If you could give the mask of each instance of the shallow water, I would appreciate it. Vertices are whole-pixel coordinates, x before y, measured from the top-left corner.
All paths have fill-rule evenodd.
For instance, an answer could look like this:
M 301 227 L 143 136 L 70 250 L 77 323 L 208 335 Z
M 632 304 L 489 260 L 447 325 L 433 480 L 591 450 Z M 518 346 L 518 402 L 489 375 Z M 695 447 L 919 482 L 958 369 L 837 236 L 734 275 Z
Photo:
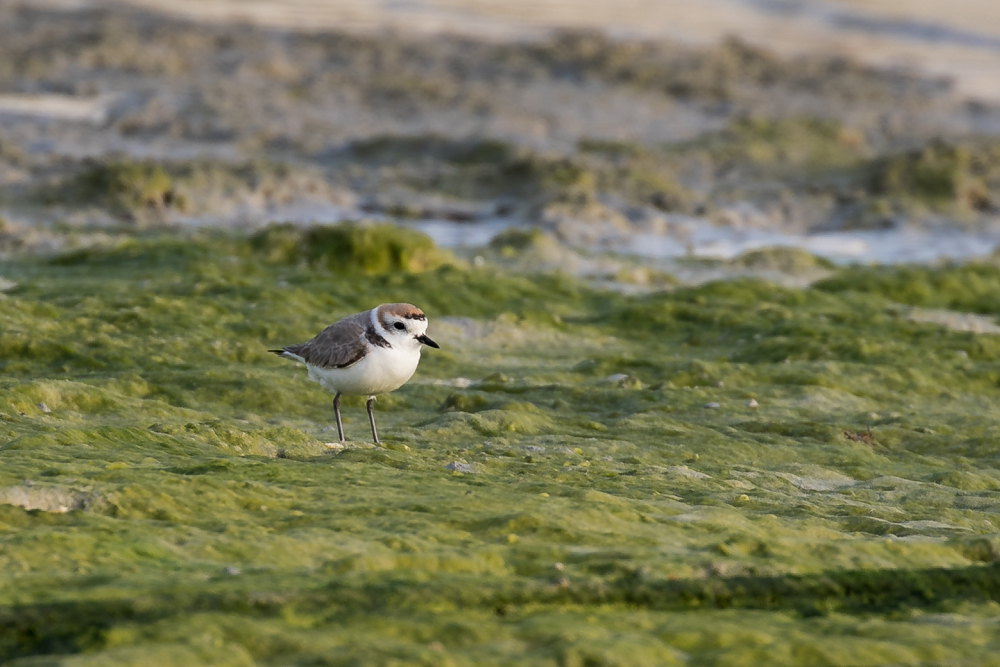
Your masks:
M 763 229 L 736 229 L 717 226 L 706 220 L 690 218 L 684 237 L 640 233 L 620 238 L 610 239 L 598 246 L 581 249 L 589 251 L 608 251 L 649 259 L 672 259 L 684 257 L 730 259 L 746 251 L 773 246 L 797 247 L 840 264 L 863 263 L 889 264 L 908 263 L 928 264 L 944 260 L 966 260 L 988 255 L 1000 245 L 1000 228 L 987 232 L 974 232 L 958 229 L 925 230 L 909 228 L 886 230 L 839 232 L 816 234 L 791 234 Z M 441 220 L 402 224 L 416 227 L 433 238 L 438 245 L 449 248 L 484 245 L 496 233 L 509 226 L 523 226 L 510 219 L 493 219 L 474 223 L 458 223 Z
M 717 227 L 706 221 L 697 221 L 692 226 L 692 235 L 682 239 L 651 235 L 638 235 L 622 243 L 620 251 L 651 258 L 673 258 L 687 256 L 728 259 L 747 251 L 770 246 L 784 246 L 802 248 L 816 255 L 841 264 L 860 263 L 894 264 L 899 263 L 931 263 L 943 260 L 965 260 L 988 255 L 1000 244 L 1000 229 L 987 233 L 969 232 L 961 229 L 923 230 L 907 228 L 884 230 L 841 232 L 801 235 L 759 229 L 743 230 Z
M 703 218 L 672 216 L 673 228 L 680 231 L 676 234 L 654 234 L 638 232 L 604 239 L 599 244 L 578 249 L 590 252 L 612 252 L 648 259 L 673 259 L 687 257 L 730 259 L 746 251 L 772 246 L 782 246 L 800 248 L 840 264 L 891 264 L 910 263 L 927 264 L 945 260 L 961 261 L 988 255 L 1000 245 L 1000 225 L 973 232 L 956 226 L 931 229 L 905 227 L 883 230 L 866 230 L 812 234 L 796 234 L 760 228 L 737 228 L 715 225 Z M 446 248 L 474 248 L 484 246 L 499 232 L 510 227 L 529 227 L 529 222 L 512 217 L 489 217 L 470 222 L 458 222 L 441 219 L 409 220 L 403 221 L 361 211 L 354 206 L 338 206 L 317 202 L 272 208 L 266 212 L 250 211 L 240 214 L 185 219 L 185 223 L 194 226 L 257 226 L 269 221 L 293 222 L 299 224 L 331 224 L 346 220 L 373 220 L 398 224 L 416 229 L 430 236 L 438 246 Z

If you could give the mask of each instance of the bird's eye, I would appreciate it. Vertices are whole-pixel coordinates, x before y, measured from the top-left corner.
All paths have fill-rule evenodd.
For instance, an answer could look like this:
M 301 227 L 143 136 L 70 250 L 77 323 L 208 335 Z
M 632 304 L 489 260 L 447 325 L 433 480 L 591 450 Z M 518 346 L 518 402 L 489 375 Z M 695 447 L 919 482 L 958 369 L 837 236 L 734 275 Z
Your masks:
M 395 322 L 394 324 L 394 328 L 398 330 L 405 330 L 405 325 L 401 322 Z

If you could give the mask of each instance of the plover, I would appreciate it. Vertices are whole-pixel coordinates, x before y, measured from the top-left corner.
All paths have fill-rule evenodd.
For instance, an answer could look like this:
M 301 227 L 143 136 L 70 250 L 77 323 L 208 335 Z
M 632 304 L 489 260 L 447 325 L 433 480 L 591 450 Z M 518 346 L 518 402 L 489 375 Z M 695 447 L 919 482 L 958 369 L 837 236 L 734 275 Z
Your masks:
M 366 404 L 374 442 L 380 445 L 373 415 L 373 404 L 377 395 L 393 391 L 407 382 L 416 370 L 423 345 L 439 348 L 438 344 L 426 335 L 427 319 L 423 312 L 409 303 L 380 304 L 373 309 L 344 318 L 325 328 L 310 341 L 270 351 L 283 357 L 305 363 L 309 378 L 335 394 L 333 404 L 340 441 L 345 441 L 340 409 L 340 395 L 356 395 L 369 396 Z

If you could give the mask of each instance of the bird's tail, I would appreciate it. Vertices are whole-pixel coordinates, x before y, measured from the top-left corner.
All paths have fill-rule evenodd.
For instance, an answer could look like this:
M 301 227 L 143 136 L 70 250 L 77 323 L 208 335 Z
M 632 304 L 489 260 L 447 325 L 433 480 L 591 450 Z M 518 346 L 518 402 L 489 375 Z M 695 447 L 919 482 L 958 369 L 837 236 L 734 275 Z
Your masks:
M 305 359 L 299 355 L 293 352 L 286 348 L 282 349 L 273 349 L 267 350 L 273 353 L 284 358 L 289 359 L 300 362 L 305 363 Z

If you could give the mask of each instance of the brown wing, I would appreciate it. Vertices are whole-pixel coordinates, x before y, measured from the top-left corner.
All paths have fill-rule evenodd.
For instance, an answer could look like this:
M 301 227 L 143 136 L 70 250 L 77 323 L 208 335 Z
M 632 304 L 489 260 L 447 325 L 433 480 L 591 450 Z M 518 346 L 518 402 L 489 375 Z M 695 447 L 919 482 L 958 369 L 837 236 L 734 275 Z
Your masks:
M 283 351 L 299 356 L 307 363 L 322 368 L 344 368 L 355 364 L 365 356 L 367 348 L 364 338 L 366 328 L 371 314 L 367 311 L 343 319 L 327 327 L 308 342 L 284 347 Z

